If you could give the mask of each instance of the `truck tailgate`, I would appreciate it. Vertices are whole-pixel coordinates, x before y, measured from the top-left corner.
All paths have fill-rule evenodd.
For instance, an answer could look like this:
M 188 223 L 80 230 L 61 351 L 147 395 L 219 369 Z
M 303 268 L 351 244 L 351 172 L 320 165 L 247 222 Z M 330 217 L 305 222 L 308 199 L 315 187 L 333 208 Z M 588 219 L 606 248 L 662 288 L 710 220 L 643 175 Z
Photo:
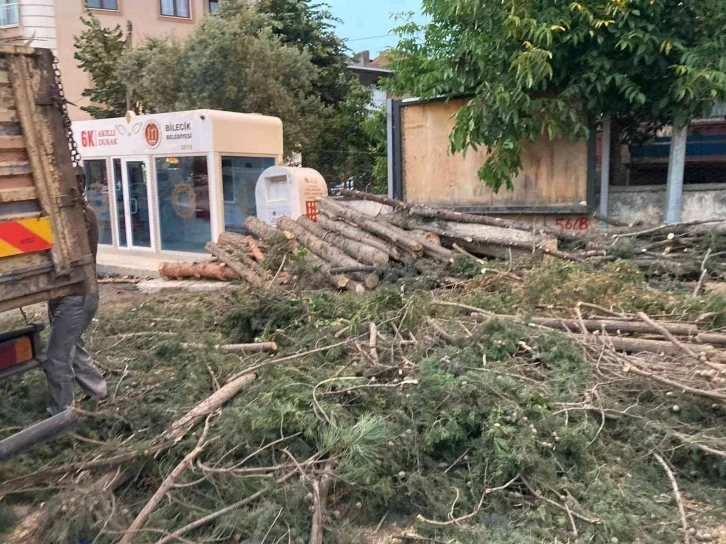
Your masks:
M 83 196 L 79 188 L 77 171 L 72 162 L 63 115 L 59 106 L 52 51 L 14 46 L 0 46 L 0 312 L 72 293 L 92 292 L 96 290 L 95 269 L 85 227 Z

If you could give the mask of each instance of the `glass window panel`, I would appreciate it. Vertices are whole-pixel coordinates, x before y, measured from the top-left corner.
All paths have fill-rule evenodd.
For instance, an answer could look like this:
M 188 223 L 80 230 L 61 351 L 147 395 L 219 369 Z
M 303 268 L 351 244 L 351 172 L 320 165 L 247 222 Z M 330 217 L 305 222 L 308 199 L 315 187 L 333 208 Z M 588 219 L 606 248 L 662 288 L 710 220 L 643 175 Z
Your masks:
M 219 4 L 217 0 L 209 0 L 209 12 L 213 14 L 217 12 Z
M 103 0 L 103 5 L 104 9 L 114 10 L 118 10 L 118 1 L 116 0 Z
M 175 14 L 174 10 L 175 4 L 175 0 L 161 0 L 161 14 L 167 16 L 174 16 Z
M 130 217 L 131 227 L 131 240 L 133 246 L 138 247 L 151 248 L 151 236 L 150 229 L 151 213 L 148 195 L 148 175 L 146 161 L 128 160 L 125 161 L 126 169 L 129 208 L 127 211 Z
M 125 208 L 123 194 L 122 168 L 121 159 L 113 159 L 114 189 L 116 201 L 117 218 L 118 242 L 119 247 L 127 247 L 127 242 L 125 216 Z
M 177 6 L 176 15 L 179 17 L 183 17 L 188 18 L 190 15 L 190 11 L 189 0 L 176 0 L 176 8 Z
M 246 233 L 244 226 L 245 219 L 251 215 L 256 215 L 255 189 L 258 178 L 265 169 L 275 165 L 275 158 L 254 158 L 223 156 L 222 162 L 223 191 L 225 218 L 225 230 L 233 232 Z
M 88 204 L 95 212 L 97 217 L 99 233 L 99 244 L 112 244 L 112 221 L 110 201 L 110 190 L 108 180 L 106 160 L 85 160 L 83 164 L 86 178 L 86 199 Z
M 101 0 L 86 0 L 86 4 L 87 8 L 93 8 L 100 9 L 101 7 Z
M 203 156 L 195 157 L 169 157 L 156 159 L 156 171 L 159 200 L 159 208 L 161 243 L 162 250 L 197 252 L 203 252 L 206 244 L 211 241 L 211 221 L 207 164 L 207 159 Z

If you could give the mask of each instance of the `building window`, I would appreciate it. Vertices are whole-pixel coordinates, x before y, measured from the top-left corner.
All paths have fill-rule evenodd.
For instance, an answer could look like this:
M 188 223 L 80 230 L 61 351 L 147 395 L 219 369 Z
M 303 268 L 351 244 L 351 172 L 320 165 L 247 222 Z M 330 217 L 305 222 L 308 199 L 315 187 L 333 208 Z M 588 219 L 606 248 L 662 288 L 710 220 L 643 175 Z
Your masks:
M 218 10 L 219 4 L 219 0 L 209 0 L 208 7 L 209 5 L 209 11 L 211 14 L 215 14 Z
M 166 16 L 184 18 L 191 18 L 190 4 L 190 0 L 161 0 L 161 15 Z
M 86 180 L 86 187 L 87 203 L 95 212 L 97 219 L 99 234 L 99 244 L 112 244 L 112 221 L 110 201 L 111 197 L 108 179 L 106 160 L 85 160 L 83 163 Z
M 267 168 L 275 165 L 275 158 L 254 158 L 223 156 L 222 161 L 223 194 L 224 206 L 225 230 L 233 232 L 246 233 L 244 226 L 245 219 L 251 215 L 256 215 L 256 203 L 255 192 L 256 184 L 262 172 Z
M 202 252 L 207 242 L 211 242 L 211 223 L 207 159 L 202 155 L 192 157 L 169 157 L 156 159 L 156 171 L 159 200 L 159 209 L 161 244 L 161 250 Z
M 5 27 L 13 27 L 18 26 L 19 22 L 18 11 L 18 2 L 9 0 L 0 0 L 0 28 Z
M 118 0 L 86 0 L 86 7 L 89 9 L 96 9 L 111 10 L 118 11 Z

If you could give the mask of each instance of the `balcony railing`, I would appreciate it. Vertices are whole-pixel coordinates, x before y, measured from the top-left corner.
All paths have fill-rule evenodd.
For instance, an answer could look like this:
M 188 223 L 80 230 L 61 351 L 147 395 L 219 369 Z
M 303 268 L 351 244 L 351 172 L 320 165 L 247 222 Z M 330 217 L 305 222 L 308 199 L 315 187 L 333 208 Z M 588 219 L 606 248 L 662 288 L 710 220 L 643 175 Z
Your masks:
M 0 3 L 0 28 L 19 26 L 19 20 L 18 1 L 13 3 Z

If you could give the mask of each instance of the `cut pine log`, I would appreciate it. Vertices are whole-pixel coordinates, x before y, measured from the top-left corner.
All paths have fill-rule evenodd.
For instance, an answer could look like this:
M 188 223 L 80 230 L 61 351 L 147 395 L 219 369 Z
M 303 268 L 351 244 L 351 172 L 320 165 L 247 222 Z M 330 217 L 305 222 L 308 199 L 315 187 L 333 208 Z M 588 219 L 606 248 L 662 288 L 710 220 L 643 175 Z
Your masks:
M 277 351 L 278 347 L 275 342 L 266 342 L 262 343 L 234 344 L 229 344 L 213 345 L 214 350 L 230 353 L 241 353 L 246 354 L 268 352 L 272 352 Z M 190 343 L 182 343 L 181 346 L 184 349 L 203 349 L 209 347 L 211 347 L 204 344 Z
M 295 221 L 287 217 L 281 217 L 278 221 L 278 228 L 283 231 L 288 231 L 304 246 L 311 252 L 332 265 L 349 267 L 362 266 L 360 262 L 347 255 L 341 250 L 324 241 L 310 232 Z M 362 282 L 367 289 L 374 289 L 378 284 L 380 280 L 377 274 L 355 273 L 354 277 Z
M 269 243 L 284 242 L 288 240 L 283 233 L 274 227 L 265 223 L 254 216 L 248 216 L 244 223 L 245 228 L 248 230 L 258 238 Z
M 375 248 L 387 253 L 392 258 L 396 260 L 401 260 L 401 252 L 393 245 L 379 238 L 352 224 L 342 221 L 332 219 L 321 213 L 318 218 L 318 224 L 330 231 L 336 232 L 350 239 Z
M 558 227 L 535 226 L 530 224 L 481 215 L 459 212 L 453 210 L 412 204 L 378 195 L 374 195 L 357 190 L 343 189 L 341 195 L 354 198 L 373 201 L 390 206 L 396 209 L 405 210 L 408 214 L 420 217 L 436 219 L 440 219 L 462 223 L 467 223 L 485 225 L 531 232 L 535 230 L 541 233 L 551 234 L 562 240 L 581 240 L 578 236 Z
M 565 253 L 557 250 L 557 238 L 547 235 L 535 235 L 521 231 L 481 225 L 473 225 L 451 222 L 439 222 L 435 225 L 421 220 L 398 214 L 389 214 L 382 217 L 388 222 L 398 226 L 431 232 L 443 238 L 455 241 L 474 252 L 497 257 L 503 257 L 502 249 L 513 249 L 522 252 L 529 252 L 536 251 L 562 259 L 578 262 L 583 261 L 584 257 L 574 254 Z
M 232 253 L 235 259 L 241 261 L 244 266 L 251 269 L 268 281 L 272 278 L 271 274 L 259 264 L 259 262 L 252 258 L 249 253 L 249 246 L 246 237 L 233 233 L 226 232 L 219 235 L 218 246 Z
M 212 279 L 220 281 L 233 281 L 239 279 L 239 275 L 230 268 L 219 262 L 199 263 L 173 262 L 160 263 L 159 270 L 160 276 L 164 279 L 168 280 L 185 279 Z
M 391 242 L 418 255 L 422 254 L 424 246 L 420 241 L 412 237 L 407 233 L 388 224 L 382 222 L 330 199 L 318 199 L 318 207 L 321 212 L 332 218 L 342 218 L 373 234 Z
M 637 321 L 593 320 L 586 319 L 582 321 L 586 329 L 591 332 L 602 331 L 612 334 L 659 334 L 658 330 L 648 324 Z M 567 330 L 578 333 L 581 329 L 579 320 L 573 319 L 531 317 L 527 321 L 543 326 L 559 330 Z M 698 327 L 692 324 L 684 323 L 669 323 L 659 322 L 665 329 L 675 335 L 697 338 L 699 332 Z M 516 316 L 504 316 L 505 319 L 516 319 Z M 725 337 L 725 335 L 717 335 Z
M 213 242 L 208 242 L 205 247 L 206 250 L 237 273 L 239 277 L 256 287 L 264 287 L 264 283 L 260 275 L 251 269 L 245 266 L 240 262 L 236 260 L 226 251 Z
M 352 280 L 342 272 L 333 270 L 330 265 L 315 255 L 310 253 L 307 258 L 317 269 L 314 274 L 319 276 L 322 283 L 326 283 L 340 290 L 344 289 L 359 294 L 364 293 L 366 289 L 361 283 Z
M 389 254 L 378 249 L 350 239 L 334 232 L 328 230 L 320 224 L 313 221 L 306 217 L 302 216 L 296 221 L 306 229 L 323 240 L 343 251 L 347 254 L 361 263 L 373 265 L 379 265 L 388 263 L 389 259 Z

